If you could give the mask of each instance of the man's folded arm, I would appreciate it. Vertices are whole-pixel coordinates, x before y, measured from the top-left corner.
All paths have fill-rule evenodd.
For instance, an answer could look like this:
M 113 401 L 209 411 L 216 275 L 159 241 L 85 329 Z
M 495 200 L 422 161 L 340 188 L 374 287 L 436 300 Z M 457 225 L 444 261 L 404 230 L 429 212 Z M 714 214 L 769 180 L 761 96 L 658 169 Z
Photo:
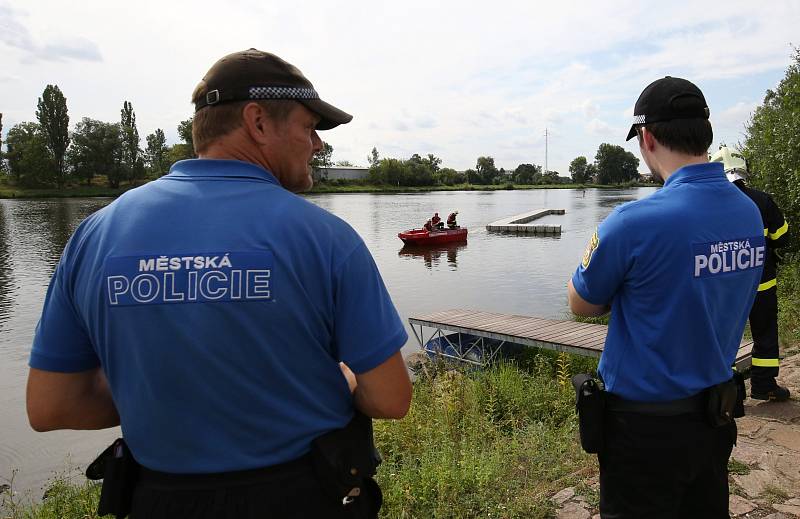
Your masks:
M 355 374 L 355 389 L 353 393 L 355 407 L 366 415 L 375 418 L 401 419 L 406 415 L 410 406 L 412 395 L 412 387 L 407 368 L 399 350 L 384 362 L 372 369 L 360 374 Z M 343 369 L 347 377 L 347 372 Z
M 109 428 L 120 424 L 120 419 L 112 398 L 109 386 L 102 369 L 98 367 L 89 370 L 71 373 L 56 372 L 30 368 L 27 386 L 26 399 L 28 418 L 33 429 L 40 432 L 62 429 L 91 430 Z

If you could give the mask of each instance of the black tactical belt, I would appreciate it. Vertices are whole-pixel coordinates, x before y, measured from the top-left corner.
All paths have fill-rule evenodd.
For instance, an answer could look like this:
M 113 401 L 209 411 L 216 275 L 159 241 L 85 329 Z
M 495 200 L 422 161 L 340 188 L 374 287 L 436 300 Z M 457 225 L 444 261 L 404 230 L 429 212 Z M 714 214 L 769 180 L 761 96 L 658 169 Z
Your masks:
M 624 412 L 655 416 L 675 416 L 684 414 L 699 413 L 705 413 L 708 398 L 705 390 L 699 393 L 687 398 L 675 400 L 658 402 L 646 402 L 627 400 L 610 393 L 606 393 L 606 409 L 613 412 Z

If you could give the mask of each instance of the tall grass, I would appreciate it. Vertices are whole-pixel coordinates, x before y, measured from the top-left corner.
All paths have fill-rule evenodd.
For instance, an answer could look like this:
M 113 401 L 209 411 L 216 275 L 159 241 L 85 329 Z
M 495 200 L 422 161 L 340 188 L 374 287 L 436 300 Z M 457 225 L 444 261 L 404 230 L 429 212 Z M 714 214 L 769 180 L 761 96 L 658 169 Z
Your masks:
M 438 367 L 420 376 L 415 383 L 413 405 L 406 419 L 396 422 L 380 422 L 376 424 L 376 440 L 385 458 L 378 477 L 385 499 L 382 516 L 389 518 L 433 517 L 438 518 L 502 517 L 547 518 L 553 510 L 549 497 L 562 488 L 572 485 L 595 470 L 594 459 L 584 454 L 576 441 L 576 423 L 574 417 L 574 393 L 568 384 L 560 384 L 553 374 L 569 370 L 571 364 L 555 355 L 538 354 L 519 363 L 504 362 L 484 370 L 455 370 Z
M 795 353 L 800 350 L 800 252 L 791 256 L 787 256 L 779 267 L 778 276 L 777 291 L 779 310 L 779 334 L 784 354 Z
M 55 475 L 44 494 L 43 498 L 40 503 L 29 495 L 19 495 L 14 491 L 13 482 L 13 476 L 0 495 L 0 519 L 97 519 L 96 511 L 99 499 L 100 489 L 99 484 L 87 480 L 75 469 Z

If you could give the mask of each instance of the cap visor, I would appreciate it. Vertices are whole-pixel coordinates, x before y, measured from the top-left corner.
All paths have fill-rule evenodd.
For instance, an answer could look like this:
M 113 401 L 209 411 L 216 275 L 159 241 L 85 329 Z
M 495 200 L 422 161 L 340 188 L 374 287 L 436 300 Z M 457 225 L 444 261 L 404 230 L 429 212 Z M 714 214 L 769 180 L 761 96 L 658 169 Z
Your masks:
M 301 103 L 313 112 L 322 117 L 316 127 L 317 130 L 329 130 L 341 124 L 345 124 L 351 121 L 353 116 L 320 99 L 298 99 L 297 101 Z
M 636 126 L 634 125 L 632 125 L 628 134 L 626 138 L 626 142 L 627 141 L 631 140 L 635 135 L 636 137 Z

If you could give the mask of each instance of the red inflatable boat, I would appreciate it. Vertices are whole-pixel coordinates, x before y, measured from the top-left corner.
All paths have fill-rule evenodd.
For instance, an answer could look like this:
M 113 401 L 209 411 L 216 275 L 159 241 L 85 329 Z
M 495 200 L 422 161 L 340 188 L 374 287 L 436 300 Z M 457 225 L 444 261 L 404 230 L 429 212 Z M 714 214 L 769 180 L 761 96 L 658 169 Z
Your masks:
M 414 229 L 399 233 L 398 236 L 406 245 L 432 245 L 455 242 L 463 242 L 467 241 L 467 228 L 459 228 L 453 229 L 445 229 L 429 231 L 422 229 Z

